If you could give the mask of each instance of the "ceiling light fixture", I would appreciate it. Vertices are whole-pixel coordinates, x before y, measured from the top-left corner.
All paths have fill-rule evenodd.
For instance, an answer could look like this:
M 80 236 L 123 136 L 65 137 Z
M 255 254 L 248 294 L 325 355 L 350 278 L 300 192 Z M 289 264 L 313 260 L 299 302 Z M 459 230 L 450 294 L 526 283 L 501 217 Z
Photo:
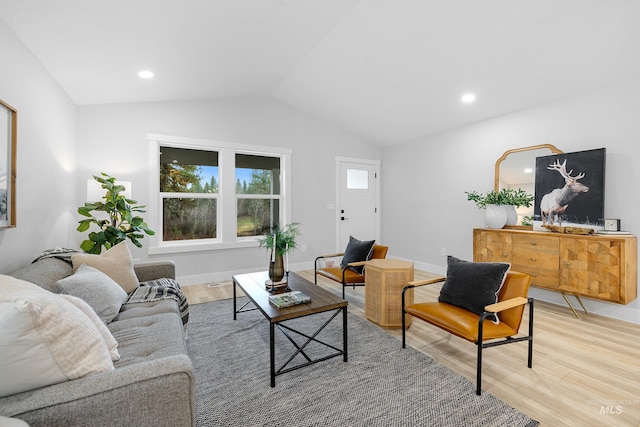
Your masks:
M 464 103 L 470 103 L 474 102 L 476 98 L 474 94 L 469 93 L 467 94 L 466 94 L 461 97 L 461 101 Z
M 533 169 L 531 168 L 526 168 L 525 167 L 524 172 L 528 174 L 533 172 Z
M 143 70 L 138 73 L 139 77 L 145 79 L 149 79 L 153 77 L 154 76 L 153 72 L 147 70 Z

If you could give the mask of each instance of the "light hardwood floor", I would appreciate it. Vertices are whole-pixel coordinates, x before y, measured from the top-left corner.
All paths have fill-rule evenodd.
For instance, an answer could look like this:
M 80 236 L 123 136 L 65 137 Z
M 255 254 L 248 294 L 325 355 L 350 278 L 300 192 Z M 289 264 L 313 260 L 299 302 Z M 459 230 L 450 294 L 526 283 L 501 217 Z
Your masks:
M 581 313 L 581 319 L 577 319 L 567 307 L 536 301 L 534 316 L 534 345 L 533 368 L 529 370 L 526 365 L 527 351 L 526 343 L 513 344 L 485 350 L 483 357 L 483 389 L 540 422 L 542 426 L 640 426 L 640 326 L 600 316 Z M 475 383 L 476 347 L 467 341 L 454 337 L 420 321 L 414 321 L 407 333 L 407 343 Z M 184 290 L 190 305 L 232 297 L 233 291 L 231 283 L 214 286 L 203 285 L 185 286 Z M 364 287 L 346 289 L 350 312 L 364 318 Z M 416 288 L 415 301 L 437 299 L 441 284 Z M 319 277 L 319 285 L 340 296 L 341 290 L 339 285 Z M 313 270 L 299 273 L 313 282 Z M 390 334 L 401 339 L 401 330 L 385 330 Z M 416 270 L 414 279 L 419 280 L 425 277 L 422 272 Z M 526 318 L 521 328 L 526 328 Z

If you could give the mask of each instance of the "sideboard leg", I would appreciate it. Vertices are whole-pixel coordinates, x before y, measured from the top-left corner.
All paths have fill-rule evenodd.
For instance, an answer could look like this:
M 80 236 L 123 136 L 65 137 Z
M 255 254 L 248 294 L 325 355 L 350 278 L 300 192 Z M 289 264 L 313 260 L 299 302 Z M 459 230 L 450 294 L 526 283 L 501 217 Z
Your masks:
M 580 317 L 574 307 L 569 300 L 567 296 L 564 292 L 560 292 L 569 307 L 572 311 L 576 318 L 580 319 Z M 575 295 L 574 295 L 580 304 L 585 314 L 589 314 L 582 302 L 579 296 Z
M 585 314 L 589 314 L 582 301 L 579 295 L 575 295 L 575 297 L 581 306 Z

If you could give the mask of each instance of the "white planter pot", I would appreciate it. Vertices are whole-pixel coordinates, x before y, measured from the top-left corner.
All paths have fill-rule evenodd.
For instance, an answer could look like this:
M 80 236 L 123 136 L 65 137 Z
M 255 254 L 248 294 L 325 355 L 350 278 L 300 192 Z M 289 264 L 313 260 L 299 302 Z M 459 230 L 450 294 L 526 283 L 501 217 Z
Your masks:
M 497 205 L 487 205 L 485 209 L 485 224 L 490 228 L 498 229 L 503 228 L 506 223 L 507 219 L 507 214 L 503 206 Z
M 506 225 L 516 225 L 518 221 L 518 215 L 516 210 L 516 206 L 512 205 L 503 205 L 503 207 L 506 213 L 507 217 L 506 221 Z

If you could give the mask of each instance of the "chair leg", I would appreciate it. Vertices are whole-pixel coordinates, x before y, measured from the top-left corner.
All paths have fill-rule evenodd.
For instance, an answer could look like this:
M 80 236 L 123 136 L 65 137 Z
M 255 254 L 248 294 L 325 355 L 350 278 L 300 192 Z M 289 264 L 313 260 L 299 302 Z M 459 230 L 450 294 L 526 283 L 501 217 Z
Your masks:
M 532 368 L 533 344 L 533 327 L 534 305 L 534 298 L 529 298 L 529 329 L 528 352 L 528 368 Z
M 405 294 L 408 288 L 409 287 L 405 287 L 402 291 L 401 297 L 402 317 L 402 348 L 406 348 L 406 322 L 405 301 Z
M 404 309 L 404 305 L 403 303 L 402 316 L 402 348 L 406 348 L 406 322 L 405 317 L 406 315 Z
M 477 384 L 476 389 L 476 393 L 477 395 L 481 395 L 481 385 L 482 363 L 482 354 L 483 346 L 481 341 L 477 343 L 478 352 L 477 350 L 477 377 L 476 382 Z
M 476 344 L 477 346 L 477 367 L 476 390 L 476 394 L 481 396 L 481 387 L 482 365 L 482 361 L 483 339 L 483 328 L 484 320 L 488 313 L 484 313 L 480 317 L 478 325 L 478 336 Z

